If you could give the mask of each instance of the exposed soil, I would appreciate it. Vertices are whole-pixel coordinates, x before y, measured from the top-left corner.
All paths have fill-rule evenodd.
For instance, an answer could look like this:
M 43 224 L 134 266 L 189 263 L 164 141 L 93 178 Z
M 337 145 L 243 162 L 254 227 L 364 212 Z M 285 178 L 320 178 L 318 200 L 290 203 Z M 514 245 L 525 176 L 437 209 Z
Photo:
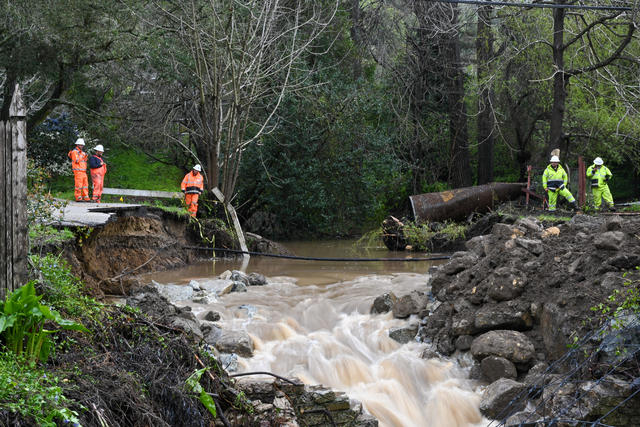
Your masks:
M 159 271 L 181 267 L 187 264 L 212 258 L 215 254 L 210 250 L 194 250 L 193 247 L 220 248 L 239 250 L 239 243 L 218 221 L 210 220 L 194 221 L 156 208 L 143 207 L 133 210 L 119 211 L 116 219 L 101 227 L 75 229 L 76 239 L 74 247 L 64 247 L 63 255 L 72 267 L 72 272 L 83 280 L 89 294 L 100 297 L 105 294 L 116 295 L 127 295 L 134 289 L 140 287 L 136 275 L 152 271 Z M 255 235 L 251 235 L 247 240 L 250 251 L 258 251 L 272 253 L 280 253 L 287 252 L 281 246 Z M 217 253 L 216 256 L 230 256 L 230 253 Z M 60 248 L 46 248 L 52 251 Z

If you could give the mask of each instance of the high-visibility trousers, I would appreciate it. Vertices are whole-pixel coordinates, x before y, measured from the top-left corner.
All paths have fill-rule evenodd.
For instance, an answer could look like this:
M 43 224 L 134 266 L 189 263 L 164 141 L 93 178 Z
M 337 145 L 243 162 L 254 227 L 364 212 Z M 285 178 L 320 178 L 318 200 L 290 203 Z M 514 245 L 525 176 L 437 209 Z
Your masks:
M 91 176 L 93 188 L 92 201 L 100 203 L 101 201 L 101 196 L 103 191 L 104 177 L 104 173 L 93 173 L 92 171 Z
M 607 184 L 603 185 L 605 186 L 599 187 L 592 187 L 592 193 L 594 198 L 594 202 L 596 209 L 600 208 L 603 198 L 610 208 L 614 206 L 614 202 L 609 188 Z
M 187 206 L 188 212 L 189 210 L 191 217 L 196 217 L 198 206 L 198 202 L 199 194 L 195 193 L 193 194 L 186 194 L 185 197 L 185 202 Z
M 89 195 L 88 178 L 86 172 L 80 171 L 74 171 L 74 181 L 75 185 L 74 194 L 76 201 L 89 201 Z
M 549 211 L 556 211 L 556 204 L 558 195 L 562 195 L 570 203 L 574 203 L 575 199 L 571 192 L 565 187 L 560 190 L 556 191 L 548 191 L 549 203 Z

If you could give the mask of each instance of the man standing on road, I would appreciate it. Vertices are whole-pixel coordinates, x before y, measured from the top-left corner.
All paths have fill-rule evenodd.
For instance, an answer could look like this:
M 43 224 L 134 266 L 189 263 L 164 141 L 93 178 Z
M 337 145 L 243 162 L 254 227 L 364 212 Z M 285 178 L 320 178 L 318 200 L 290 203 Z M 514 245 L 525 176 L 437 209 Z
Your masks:
M 95 154 L 89 158 L 89 167 L 91 172 L 91 176 L 93 188 L 92 201 L 97 203 L 101 203 L 101 197 L 103 189 L 104 179 L 107 169 L 106 164 L 102 158 L 104 151 L 103 145 L 98 145 L 94 148 Z
M 550 165 L 548 165 L 543 174 L 542 181 L 544 190 L 548 192 L 549 204 L 549 211 L 555 211 L 558 195 L 559 194 L 566 198 L 576 211 L 578 207 L 574 197 L 566 187 L 568 181 L 568 177 L 565 171 L 560 164 L 558 156 L 553 155 L 550 160 Z
M 75 185 L 74 194 L 76 202 L 90 202 L 89 196 L 87 172 L 87 165 L 88 155 L 83 150 L 85 143 L 81 137 L 76 140 L 76 147 L 68 153 L 68 157 L 71 159 Z
M 609 209 L 615 211 L 614 202 L 607 182 L 612 176 L 612 174 L 608 168 L 603 164 L 603 160 L 599 157 L 594 159 L 593 164 L 587 169 L 586 174 L 587 178 L 591 179 L 591 186 L 594 199 L 595 208 L 600 209 L 603 197 L 609 208 Z
M 181 189 L 184 194 L 185 192 L 185 201 L 188 210 L 192 217 L 196 217 L 198 206 L 198 199 L 204 188 L 203 181 L 203 177 L 200 173 L 202 167 L 198 164 L 193 167 L 192 171 L 186 174 L 181 183 Z

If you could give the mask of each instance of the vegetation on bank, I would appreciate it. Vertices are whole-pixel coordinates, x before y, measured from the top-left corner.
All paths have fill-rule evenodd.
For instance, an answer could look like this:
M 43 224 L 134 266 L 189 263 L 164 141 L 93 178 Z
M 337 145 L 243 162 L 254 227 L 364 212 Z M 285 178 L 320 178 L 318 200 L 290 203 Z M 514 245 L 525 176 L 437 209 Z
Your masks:
M 70 269 L 60 257 L 49 254 L 44 256 L 30 255 L 32 280 L 0 302 L 0 425 L 11 425 L 154 425 L 161 421 L 169 425 L 205 425 L 213 422 L 216 415 L 210 393 L 214 393 L 222 408 L 234 407 L 220 397 L 225 388 L 224 374 L 213 357 L 178 330 L 151 319 L 129 306 L 104 305 L 84 295 L 82 282 L 71 274 Z M 241 412 L 249 408 L 244 402 L 236 403 L 235 410 Z M 202 375 L 204 370 L 211 371 L 212 375 Z

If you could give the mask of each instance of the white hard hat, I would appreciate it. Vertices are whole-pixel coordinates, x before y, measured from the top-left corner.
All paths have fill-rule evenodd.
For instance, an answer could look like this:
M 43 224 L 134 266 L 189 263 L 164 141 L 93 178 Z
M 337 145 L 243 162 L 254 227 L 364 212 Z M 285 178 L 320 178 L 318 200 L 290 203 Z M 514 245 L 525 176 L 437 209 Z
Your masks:
M 75 143 L 75 145 L 80 145 L 84 146 L 85 144 L 84 139 L 82 138 L 78 138 Z
M 198 164 L 194 166 L 193 169 L 199 172 L 202 170 L 201 166 Z
M 102 145 L 98 145 L 93 149 L 96 151 L 104 152 L 105 151 Z
M 560 161 L 559 157 L 557 156 L 552 156 L 550 160 L 551 163 L 555 163 L 553 162 L 559 163 Z
M 603 160 L 599 157 L 597 157 L 595 158 L 593 163 L 596 165 L 603 165 Z

